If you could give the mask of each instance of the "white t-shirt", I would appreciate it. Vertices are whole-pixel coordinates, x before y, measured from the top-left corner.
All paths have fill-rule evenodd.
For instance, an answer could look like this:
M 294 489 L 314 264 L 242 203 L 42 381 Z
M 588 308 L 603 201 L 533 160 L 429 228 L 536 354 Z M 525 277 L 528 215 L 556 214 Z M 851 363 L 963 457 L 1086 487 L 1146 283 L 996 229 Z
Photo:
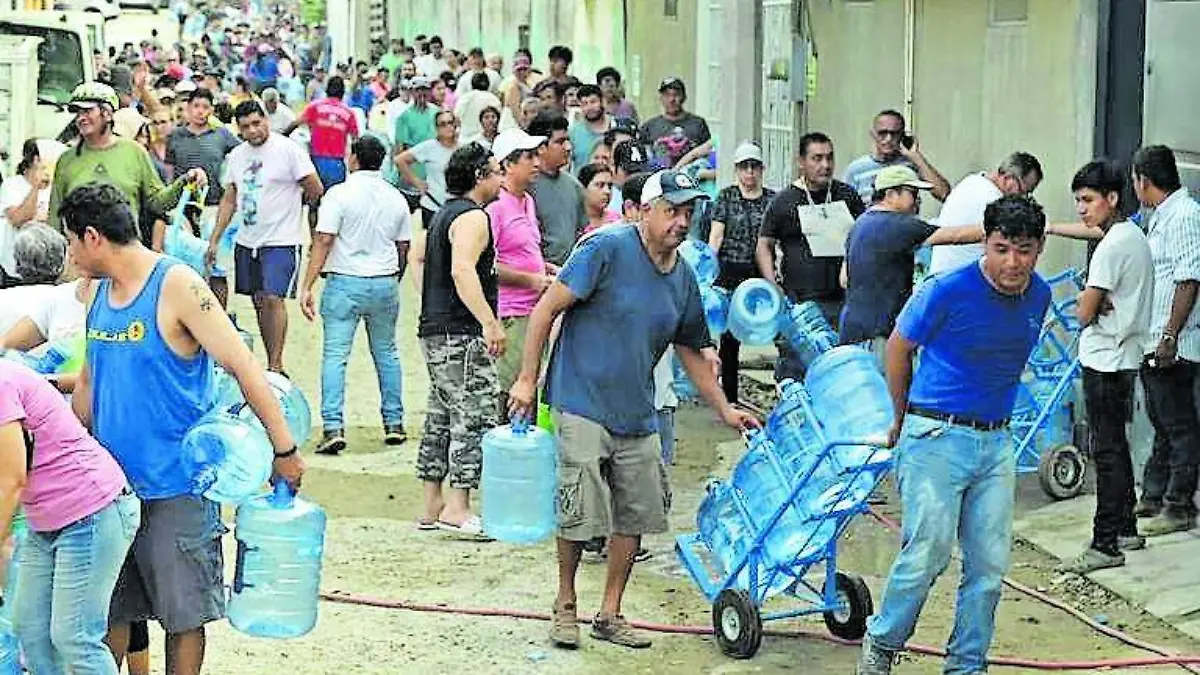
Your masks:
M 378 171 L 360 171 L 350 174 L 345 182 L 330 189 L 322 199 L 316 232 L 337 235 L 323 271 L 343 275 L 365 277 L 392 275 L 399 271 L 399 260 L 395 242 L 411 240 L 411 220 L 407 200 L 392 186 L 382 179 Z
M 441 73 L 450 70 L 447 62 L 444 57 L 439 59 L 430 53 L 416 57 L 414 61 L 414 65 L 420 75 L 433 78 L 440 77 Z
M 390 143 L 394 145 L 395 141 L 396 124 L 401 114 L 412 105 L 411 100 L 403 100 L 400 96 L 387 103 L 387 112 L 386 110 L 387 126 L 386 132 Z
M 984 174 L 972 174 L 961 180 L 949 194 L 944 202 L 937 218 L 938 227 L 951 227 L 982 224 L 986 207 L 1003 196 L 999 188 Z M 961 245 L 941 245 L 932 247 L 930 272 L 936 274 L 960 267 L 969 262 L 976 262 L 984 254 L 984 246 L 980 244 L 963 244 Z
M 672 359 L 674 355 L 673 344 L 669 346 L 652 371 L 654 386 L 654 404 L 657 411 L 666 408 L 677 408 L 679 402 L 674 387 L 674 374 L 672 366 Z
M 302 220 L 302 207 L 303 193 L 299 180 L 316 173 L 313 162 L 300 146 L 279 134 L 271 133 L 261 147 L 242 142 L 227 157 L 226 186 L 235 185 L 237 190 L 237 210 L 243 219 L 235 243 L 254 250 L 266 246 L 293 246 L 303 244 L 306 238 L 306 225 Z
M 480 115 L 485 108 L 492 107 L 499 111 L 502 107 L 499 99 L 493 93 L 486 91 L 471 90 L 460 95 L 455 107 L 455 115 L 460 119 L 460 137 L 469 138 L 480 134 L 482 130 Z
M 1105 290 L 1113 308 L 1110 312 L 1098 315 L 1096 321 L 1083 329 L 1079 344 L 1079 358 L 1083 366 L 1102 372 L 1137 369 L 1140 365 L 1148 335 L 1154 288 L 1153 263 L 1147 237 L 1138 226 L 1127 220 L 1113 225 L 1096 247 L 1088 269 L 1087 286 Z
M 269 122 L 271 131 L 281 133 L 291 124 L 296 120 L 296 113 L 289 107 L 282 103 L 277 104 L 275 112 L 269 115 Z
M 22 319 L 40 311 L 41 307 L 46 304 L 48 299 L 56 287 L 52 285 L 41 284 L 39 285 L 17 286 L 0 290 L 0 337 L 5 334 L 17 323 Z
M 7 210 L 19 206 L 28 196 L 33 187 L 23 175 L 14 175 L 5 179 L 0 186 L 0 265 L 9 276 L 16 276 L 15 263 L 13 252 L 13 245 L 18 230 L 10 224 L 6 215 Z M 39 192 L 37 209 L 39 214 L 44 214 L 48 210 L 49 200 L 49 189 L 44 189 Z
M 445 176 L 445 170 L 450 158 L 459 145 L 449 148 L 442 145 L 436 138 L 424 141 L 413 147 L 410 151 L 415 159 L 423 164 L 425 170 L 428 189 L 427 193 L 421 196 L 420 205 L 432 211 L 439 210 L 448 199 L 448 195 Z
M 460 97 L 473 90 L 471 80 L 477 71 L 465 71 L 458 76 L 458 80 L 456 86 L 456 95 Z M 489 92 L 497 92 L 502 79 L 501 75 L 490 68 L 486 68 L 482 71 L 489 77 Z

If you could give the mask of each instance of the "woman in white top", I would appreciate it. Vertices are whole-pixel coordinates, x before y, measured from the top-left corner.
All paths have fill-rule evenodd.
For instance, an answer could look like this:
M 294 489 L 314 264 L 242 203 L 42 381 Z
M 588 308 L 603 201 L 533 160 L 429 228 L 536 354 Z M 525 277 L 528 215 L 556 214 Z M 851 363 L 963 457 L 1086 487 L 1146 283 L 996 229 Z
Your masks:
M 20 279 L 13 254 L 13 246 L 17 233 L 30 224 L 47 221 L 49 194 L 47 188 L 49 183 L 48 174 L 44 169 L 35 139 L 29 139 L 23 144 L 21 161 L 17 168 L 17 174 L 6 179 L 0 186 L 0 289 L 16 285 Z

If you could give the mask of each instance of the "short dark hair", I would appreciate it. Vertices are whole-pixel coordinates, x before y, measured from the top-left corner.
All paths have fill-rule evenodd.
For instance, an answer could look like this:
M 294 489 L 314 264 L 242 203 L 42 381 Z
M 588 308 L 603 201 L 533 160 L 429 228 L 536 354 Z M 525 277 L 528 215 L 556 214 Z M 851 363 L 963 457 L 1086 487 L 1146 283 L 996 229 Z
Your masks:
M 339 76 L 331 76 L 326 84 L 326 93 L 329 98 L 342 98 L 345 93 L 345 84 L 343 79 Z
M 578 88 L 577 97 L 581 99 L 587 96 L 594 96 L 598 98 L 603 97 L 599 86 L 591 84 L 583 84 Z
M 1124 192 L 1125 182 L 1125 173 L 1115 162 L 1105 159 L 1099 159 L 1087 163 L 1080 168 L 1073 177 L 1070 188 L 1073 192 L 1083 189 L 1091 189 L 1105 196 L 1115 193 L 1119 195 Z
M 553 111 L 547 111 L 543 110 L 538 113 L 529 125 L 528 133 L 533 136 L 543 136 L 547 138 L 551 137 L 555 131 L 569 131 L 569 123 L 566 117 L 560 113 Z
M 234 119 L 239 122 L 242 120 L 255 114 L 267 116 L 260 102 L 252 99 L 238 104 L 233 112 Z
M 532 53 L 529 49 L 524 47 L 519 47 L 514 53 L 526 56 L 532 63 Z
M 1174 153 L 1170 148 L 1164 145 L 1151 145 L 1139 149 L 1135 154 L 1133 160 L 1133 172 L 1136 176 L 1146 179 L 1156 187 L 1168 193 L 1176 191 L 1182 186 Z
M 477 72 L 472 75 L 470 83 L 473 90 L 486 91 L 490 88 L 490 78 L 486 72 Z
M 580 183 L 586 188 L 591 181 L 600 173 L 612 173 L 612 170 L 606 165 L 598 163 L 591 163 L 582 167 L 579 171 L 577 177 Z
M 561 45 L 556 45 L 551 47 L 548 53 L 548 59 L 551 60 L 560 59 L 564 61 L 569 65 L 573 62 L 573 52 L 569 47 Z
M 809 147 L 813 144 L 832 144 L 832 140 L 827 134 L 818 131 L 815 131 L 804 134 L 798 141 L 798 157 L 807 157 Z
M 875 117 L 876 120 L 880 117 L 889 116 L 897 119 L 900 123 L 902 128 L 906 128 L 906 120 L 903 114 L 896 110 L 891 108 L 880 111 Z
M 364 134 L 356 139 L 351 146 L 351 152 L 357 159 L 360 168 L 364 170 L 373 171 L 379 170 L 382 165 L 387 153 L 386 147 L 378 138 L 370 134 Z
M 83 237 L 86 230 L 90 227 L 112 243 L 123 246 L 138 240 L 138 227 L 128 200 L 120 190 L 108 183 L 91 182 L 76 188 L 67 194 L 59 208 L 59 213 L 66 229 L 78 237 Z
M 442 39 L 439 35 L 435 35 L 429 38 L 428 43 L 431 45 L 435 43 L 441 45 L 445 46 Z
M 474 188 L 482 176 L 483 171 L 487 168 L 492 154 L 488 149 L 477 143 L 470 143 L 456 150 L 449 159 L 445 171 L 445 175 L 447 190 L 451 195 L 462 196 Z
M 212 92 L 208 89 L 204 87 L 198 87 L 189 94 L 187 98 L 189 103 L 199 99 L 206 99 L 212 106 L 215 102 L 215 98 Z
M 532 94 L 539 97 L 543 91 L 552 90 L 556 99 L 562 99 L 565 94 L 565 87 L 556 81 L 547 79 L 538 83 L 532 90 Z
M 998 233 L 1005 238 L 1013 241 L 1021 239 L 1043 239 L 1045 235 L 1046 217 L 1043 208 L 1031 197 L 1024 195 L 1006 195 L 988 205 L 985 210 L 983 224 L 986 237 L 994 233 Z
M 1024 182 L 1035 174 L 1039 183 L 1044 177 L 1043 169 L 1038 159 L 1029 152 L 1017 151 L 1005 158 L 998 168 L 1000 173 L 1012 175 Z
M 481 59 L 485 58 L 484 50 L 481 47 L 477 46 L 470 49 L 467 56 L 475 57 Z
M 640 204 L 643 190 L 646 183 L 652 174 L 649 172 L 639 172 L 628 177 L 621 188 L 621 196 L 623 201 L 632 201 L 636 204 Z
M 604 79 L 609 78 L 615 79 L 618 85 L 622 82 L 622 77 L 619 71 L 614 67 L 610 66 L 606 66 L 597 71 L 596 78 L 596 84 L 598 85 L 603 82 Z
M 499 118 L 503 116 L 500 110 L 494 106 L 488 105 L 481 110 L 479 115 L 479 119 L 481 123 L 484 115 L 490 112 L 495 114 Z

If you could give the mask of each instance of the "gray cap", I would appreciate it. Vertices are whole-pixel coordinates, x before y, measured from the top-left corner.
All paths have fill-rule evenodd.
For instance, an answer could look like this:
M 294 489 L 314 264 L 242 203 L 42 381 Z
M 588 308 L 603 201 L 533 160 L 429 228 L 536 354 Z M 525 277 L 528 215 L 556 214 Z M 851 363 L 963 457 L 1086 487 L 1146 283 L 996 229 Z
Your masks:
M 734 166 L 739 165 L 745 162 L 754 161 L 760 164 L 764 163 L 762 151 L 758 144 L 751 141 L 745 141 L 738 146 L 735 150 L 733 160 Z
M 122 64 L 112 64 L 109 69 L 109 79 L 111 87 L 119 94 L 128 95 L 132 95 L 132 71 L 129 66 Z
M 263 101 L 278 101 L 280 97 L 280 93 L 277 89 L 270 87 L 263 89 L 260 96 Z

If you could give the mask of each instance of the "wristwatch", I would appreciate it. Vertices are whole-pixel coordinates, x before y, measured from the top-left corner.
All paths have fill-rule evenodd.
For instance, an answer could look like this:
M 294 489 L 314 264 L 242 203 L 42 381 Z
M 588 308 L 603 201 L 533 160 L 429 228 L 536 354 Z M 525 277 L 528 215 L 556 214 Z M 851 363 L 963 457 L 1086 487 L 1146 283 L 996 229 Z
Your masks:
M 1161 341 L 1166 342 L 1176 343 L 1177 339 L 1176 335 L 1170 332 L 1164 332 L 1161 338 Z
M 285 452 L 281 453 L 274 453 L 274 459 L 281 459 L 290 457 L 298 453 L 298 447 L 294 445 L 291 449 Z

